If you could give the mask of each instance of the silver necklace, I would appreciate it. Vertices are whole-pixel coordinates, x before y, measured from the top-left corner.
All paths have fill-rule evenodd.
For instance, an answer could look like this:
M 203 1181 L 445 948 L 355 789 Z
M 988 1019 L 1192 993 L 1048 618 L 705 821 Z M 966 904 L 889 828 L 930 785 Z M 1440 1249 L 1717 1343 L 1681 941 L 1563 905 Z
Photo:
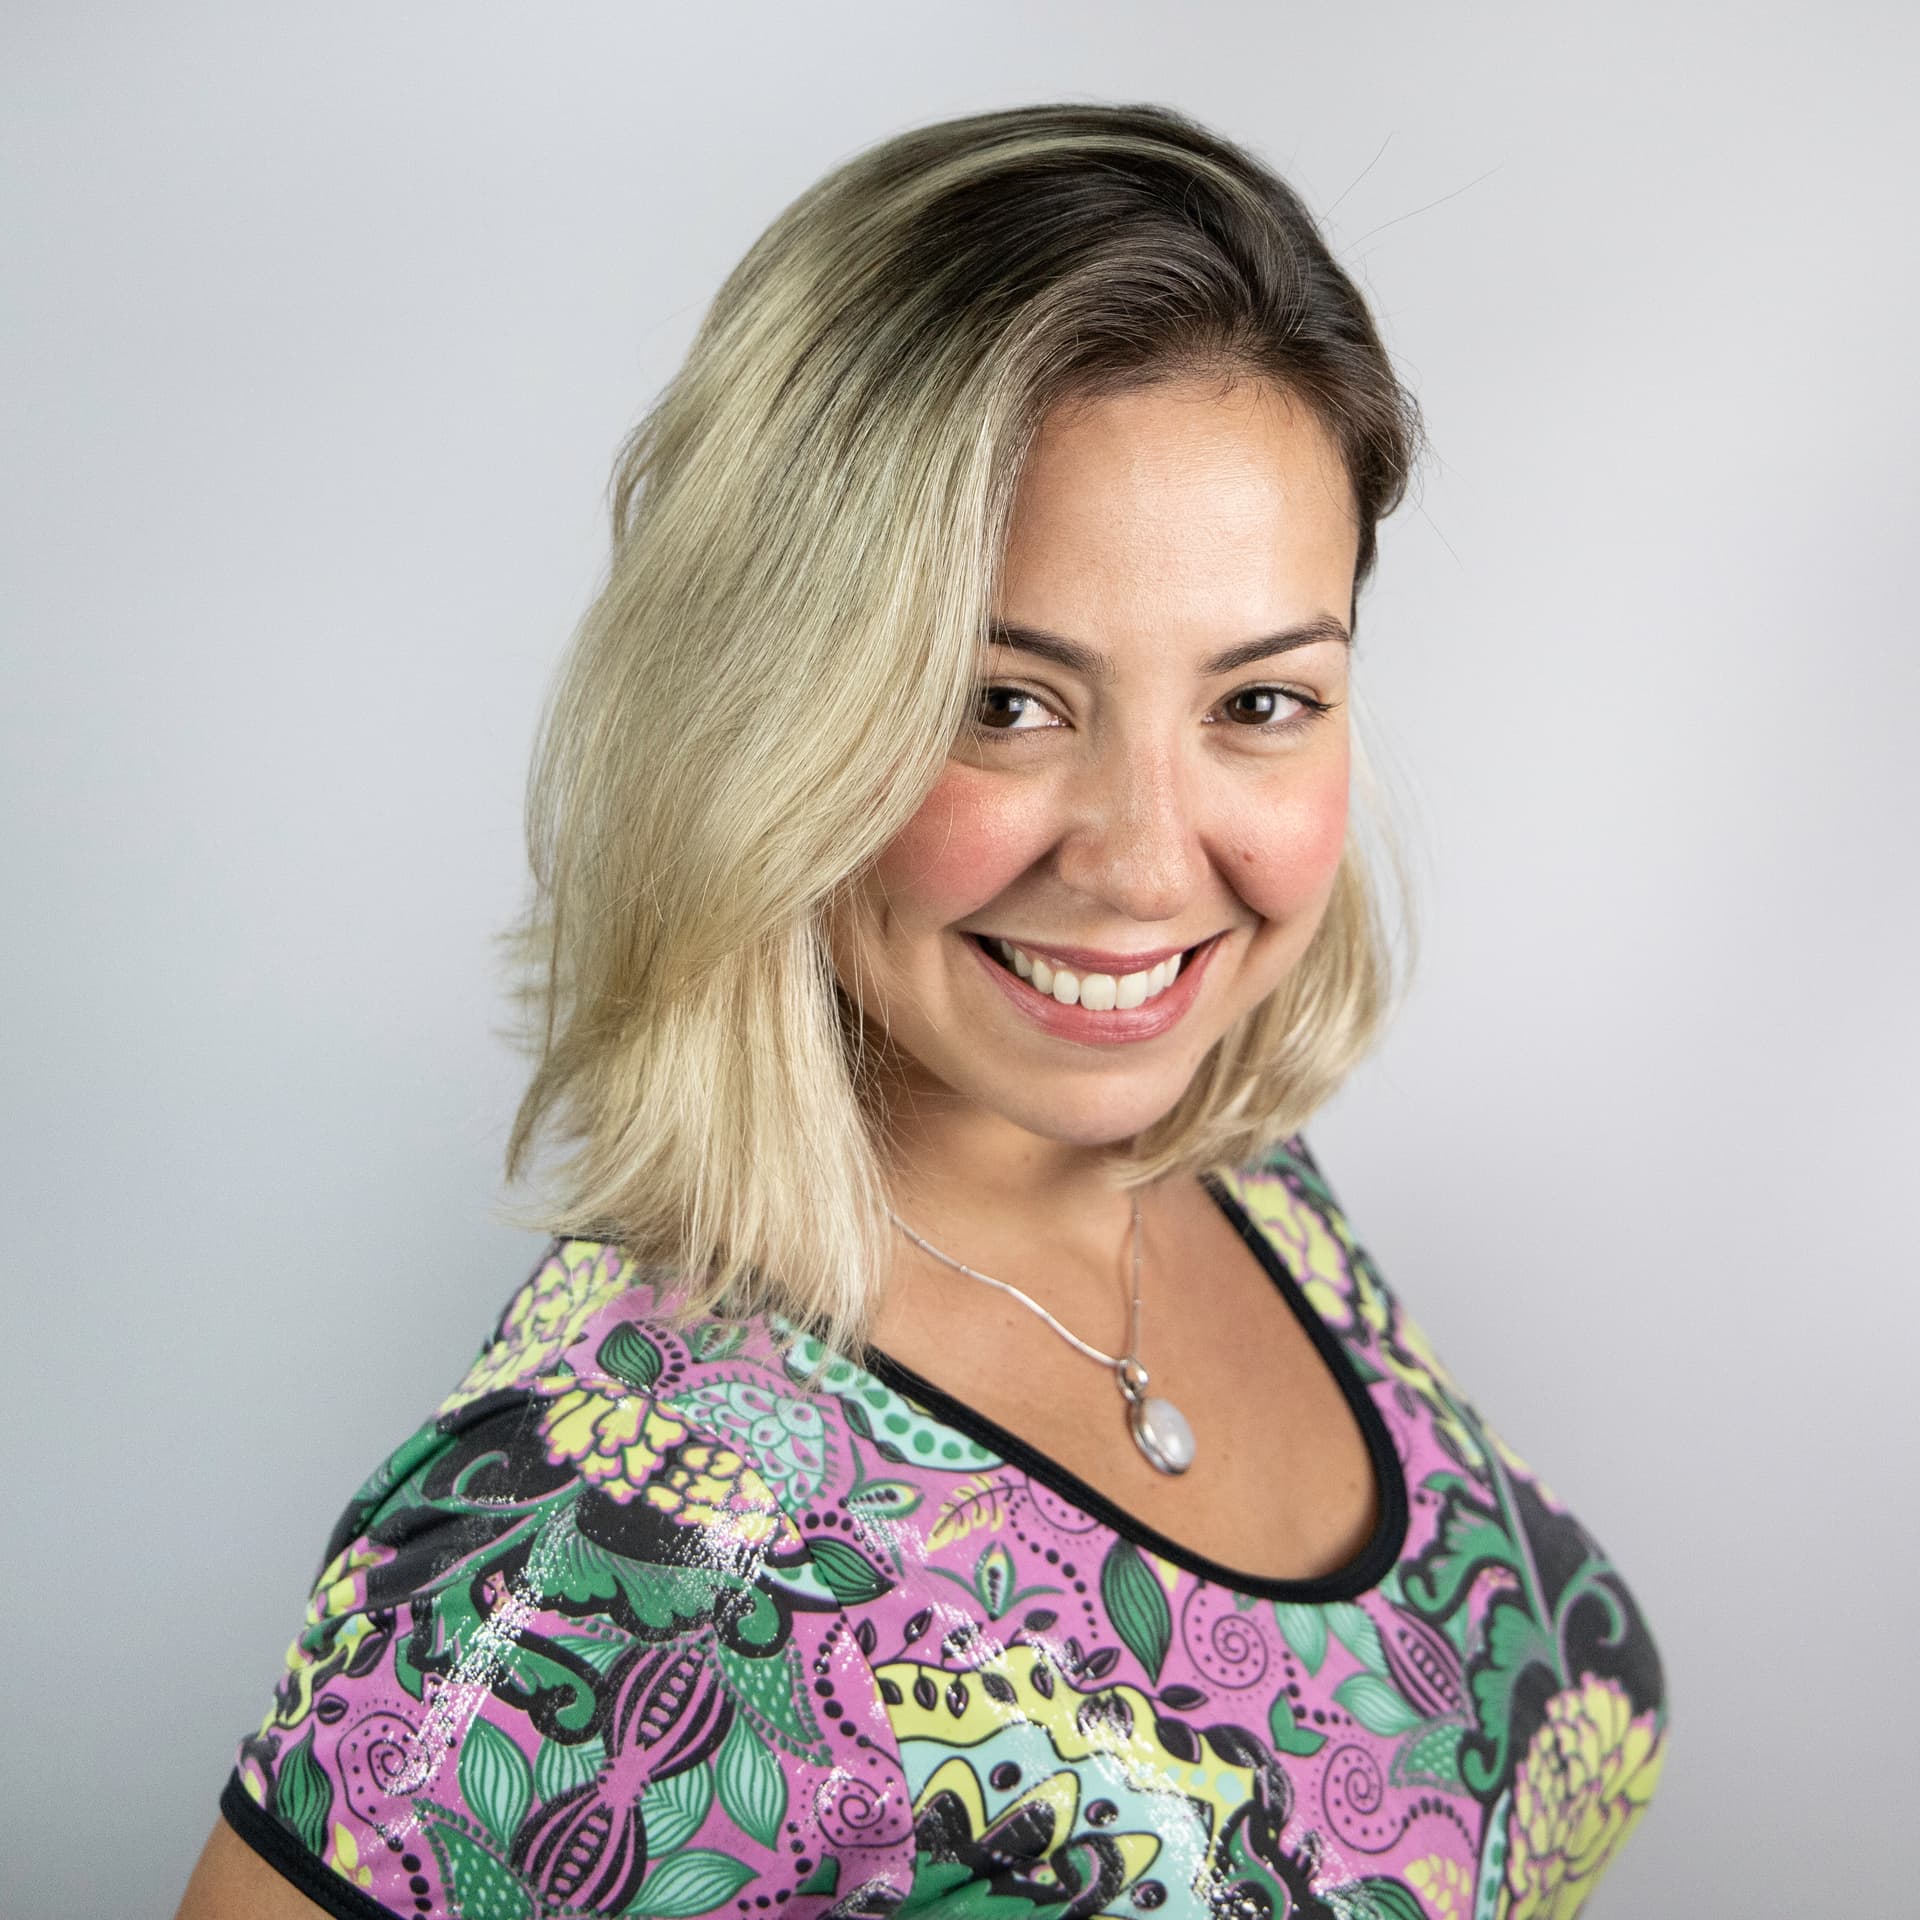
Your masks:
M 1148 1396 L 1149 1374 L 1138 1358 L 1141 1303 L 1141 1222 L 1137 1196 L 1132 1196 L 1132 1288 L 1128 1350 L 1121 1356 L 1108 1355 L 1076 1336 L 1041 1305 L 1017 1287 L 966 1266 L 932 1245 L 889 1209 L 889 1216 L 911 1241 L 949 1267 L 1008 1294 L 1032 1310 L 1078 1351 L 1112 1371 L 1126 1405 L 1130 1432 L 1143 1455 L 1160 1472 L 1171 1475 L 1183 1474 L 1193 1462 L 1195 1445 L 1191 1427 L 1179 1409 L 1162 1396 Z

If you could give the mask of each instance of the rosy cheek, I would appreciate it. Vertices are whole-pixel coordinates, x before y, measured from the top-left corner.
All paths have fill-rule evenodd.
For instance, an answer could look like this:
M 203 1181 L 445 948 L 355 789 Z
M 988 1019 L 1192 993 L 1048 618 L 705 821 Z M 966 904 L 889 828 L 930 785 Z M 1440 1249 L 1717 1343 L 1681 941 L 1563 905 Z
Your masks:
M 946 771 L 912 818 L 878 858 L 875 869 L 895 913 L 919 925 L 946 925 L 968 916 L 1010 886 L 1045 850 L 1045 827 L 1031 804 L 1018 805 L 1008 783 L 993 781 L 968 768 L 956 765 Z
M 1236 826 L 1228 874 L 1243 900 L 1266 919 L 1281 919 L 1318 905 L 1330 891 L 1345 845 L 1348 816 L 1348 771 L 1344 758 L 1292 780 L 1278 800 L 1270 798 Z

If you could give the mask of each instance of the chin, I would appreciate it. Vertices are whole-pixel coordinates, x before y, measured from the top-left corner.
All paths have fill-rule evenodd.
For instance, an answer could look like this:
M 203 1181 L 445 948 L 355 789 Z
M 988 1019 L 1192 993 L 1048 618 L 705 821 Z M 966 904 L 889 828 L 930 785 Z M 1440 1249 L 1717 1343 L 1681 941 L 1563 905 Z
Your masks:
M 1177 1105 L 1191 1081 L 1191 1075 L 1173 1086 L 1127 1090 L 1112 1088 L 1062 1089 L 1051 1099 L 1046 1089 L 1031 1085 L 1022 1099 L 1012 1102 L 981 1088 L 970 1093 L 975 1102 L 1031 1134 L 1059 1145 L 1094 1149 L 1124 1144 L 1160 1120 Z

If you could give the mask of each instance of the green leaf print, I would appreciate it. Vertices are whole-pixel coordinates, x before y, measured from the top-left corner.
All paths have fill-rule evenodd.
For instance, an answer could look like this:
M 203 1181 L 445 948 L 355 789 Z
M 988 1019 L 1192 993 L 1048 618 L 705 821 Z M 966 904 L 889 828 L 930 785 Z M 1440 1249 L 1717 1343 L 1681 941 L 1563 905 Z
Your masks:
M 542 1741 L 533 1766 L 533 1785 L 535 1796 L 542 1802 L 551 1801 L 593 1779 L 606 1760 L 604 1740 L 596 1737 L 573 1745 L 550 1739 Z
M 1203 1915 L 1210 1911 L 1219 1920 L 1252 1920 L 1267 1913 L 1288 1914 L 1297 1910 L 1297 1903 L 1275 1874 L 1271 1847 L 1252 1848 L 1247 1823 L 1236 1820 L 1226 1829 L 1224 1849 L 1217 1844 L 1207 1865 L 1214 1870 L 1207 1877 L 1210 1897 L 1204 1905 L 1194 1902 L 1191 1911 Z M 1331 1920 L 1345 1920 L 1344 1910 L 1331 1901 L 1319 1911 Z
M 461 1792 L 467 1803 L 496 1840 L 506 1848 L 526 1814 L 533 1792 L 532 1773 L 524 1754 L 506 1733 L 485 1718 L 475 1718 L 463 1741 L 457 1771 Z
M 1284 1691 L 1274 1697 L 1269 1715 L 1272 1744 L 1277 1752 L 1304 1758 L 1313 1756 L 1325 1743 L 1326 1735 L 1300 1727 L 1291 1700 Z
M 778 1654 L 762 1657 L 737 1654 L 723 1642 L 716 1642 L 713 1653 L 721 1674 L 740 1711 L 750 1719 L 758 1733 L 787 1752 L 824 1765 L 830 1756 L 807 1694 L 797 1652 L 790 1643 Z
M 1375 1674 L 1385 1675 L 1387 1668 L 1384 1650 L 1376 1624 L 1366 1612 L 1353 1602 L 1335 1602 L 1327 1605 L 1324 1610 L 1327 1625 L 1361 1664 Z
M 753 1869 L 729 1854 L 701 1848 L 655 1860 L 636 1896 L 624 1910 L 628 1915 L 657 1916 L 659 1920 L 690 1920 L 691 1916 L 707 1913 L 728 1900 L 753 1878 Z
M 693 1767 L 655 1779 L 646 1786 L 640 1803 L 650 1853 L 657 1858 L 679 1846 L 697 1832 L 706 1818 L 715 1794 L 712 1763 L 703 1761 Z
M 573 1528 L 558 1532 L 542 1583 L 546 1596 L 561 1596 L 581 1607 L 600 1602 L 594 1610 L 605 1612 L 607 1603 L 622 1598 L 640 1625 L 657 1631 L 688 1628 L 712 1619 L 722 1593 L 756 1593 L 749 1583 L 709 1568 L 676 1566 L 635 1560 L 612 1551 Z
M 1369 1878 L 1341 1891 L 1341 1911 L 1347 1920 L 1426 1920 L 1426 1909 L 1414 1892 L 1399 1880 L 1387 1878 Z
M 313 1756 L 314 1731 L 310 1728 L 306 1736 L 285 1755 L 278 1768 L 273 1810 L 283 1822 L 293 1827 L 309 1851 L 320 1857 L 325 1856 L 333 1795 L 332 1781 Z
M 974 1573 L 975 1591 L 989 1617 L 996 1620 L 1005 1612 L 1015 1590 L 1016 1569 L 1012 1554 L 1002 1542 L 994 1542 L 982 1551 L 976 1562 Z
M 837 1892 L 840 1862 L 837 1856 L 829 1854 L 812 1870 L 795 1891 L 802 1895 L 820 1894 L 831 1895 Z
M 1487 1663 L 1472 1674 L 1471 1685 L 1479 1728 L 1492 1745 L 1492 1756 L 1484 1761 L 1470 1748 L 1462 1765 L 1463 1778 L 1474 1793 L 1483 1795 L 1492 1791 L 1506 1778 L 1513 1692 L 1518 1679 L 1531 1665 L 1542 1665 L 1552 1674 L 1558 1674 L 1558 1650 L 1522 1601 L 1504 1592 L 1491 1604 L 1486 1621 Z
M 1157 1683 L 1172 1637 L 1171 1611 L 1165 1588 L 1132 1542 L 1118 1537 L 1103 1561 L 1100 1579 L 1101 1596 L 1118 1635 Z
M 1286 1642 L 1311 1676 L 1317 1675 L 1324 1659 L 1328 1643 L 1328 1633 L 1325 1613 L 1322 1607 L 1289 1602 L 1274 1602 L 1277 1623 Z
M 355 1493 L 351 1504 L 365 1511 L 375 1507 L 420 1465 L 444 1451 L 449 1443 L 435 1417 L 426 1421 L 379 1465 Z
M 973 1861 L 922 1854 L 917 1862 L 908 1899 L 894 1910 L 893 1920 L 917 1920 L 917 1916 L 934 1915 L 943 1920 L 1038 1920 L 1041 1915 L 1054 1916 L 1065 1910 L 1058 1900 L 1043 1905 L 1019 1893 L 1001 1893 Z M 1052 1878 L 1051 1859 L 1046 1868 Z
M 1428 1724 L 1412 1733 L 1396 1752 L 1391 1767 L 1391 1782 L 1397 1786 L 1434 1785 L 1455 1793 L 1461 1790 L 1460 1750 L 1465 1728 L 1458 1722 L 1448 1721 Z
M 412 1635 L 403 1635 L 395 1638 L 392 1662 L 394 1676 L 404 1690 L 416 1701 L 424 1700 L 424 1674 L 414 1659 L 412 1651 Z
M 1348 1676 L 1335 1691 L 1335 1698 L 1363 1727 L 1386 1738 L 1401 1733 L 1420 1723 L 1422 1717 L 1387 1680 L 1367 1671 Z
M 709 1362 L 730 1358 L 745 1345 L 749 1330 L 744 1322 L 709 1320 L 695 1325 L 687 1334 L 688 1346 L 697 1360 Z
M 1358 1348 L 1349 1346 L 1345 1356 L 1362 1384 L 1370 1386 L 1387 1378 L 1386 1374 L 1370 1360 Z
M 452 1897 L 450 1911 L 460 1914 L 463 1920 L 530 1920 L 532 1905 L 528 1891 L 504 1864 L 436 1808 L 422 1821 Z
M 1419 1569 L 1403 1577 L 1404 1592 L 1415 1608 L 1431 1618 L 1447 1614 L 1458 1604 L 1464 1590 L 1481 1570 L 1492 1564 L 1520 1570 L 1515 1543 L 1500 1519 L 1486 1508 L 1477 1487 L 1455 1474 L 1429 1475 L 1425 1488 L 1448 1499 L 1441 1539 L 1443 1551 L 1430 1559 L 1425 1555 Z
M 652 1341 L 632 1322 L 624 1322 L 611 1330 L 598 1349 L 597 1362 L 606 1373 L 643 1392 L 652 1388 L 664 1369 L 664 1358 Z
M 630 1637 L 616 1638 L 582 1634 L 554 1635 L 555 1646 L 584 1661 L 604 1678 L 632 1641 Z
M 716 1773 L 719 1798 L 728 1815 L 742 1831 L 767 1847 L 775 1847 L 787 1808 L 787 1791 L 784 1770 L 770 1749 L 758 1739 L 744 1716 L 735 1715 L 718 1757 Z
M 556 1530 L 545 1566 L 544 1586 L 548 1597 L 560 1596 L 579 1604 L 611 1601 L 622 1591 L 617 1572 L 617 1557 L 576 1528 Z
M 567 1732 L 583 1732 L 591 1725 L 599 1705 L 593 1685 L 573 1669 L 537 1645 L 524 1641 L 507 1641 L 499 1647 L 499 1668 L 529 1693 L 545 1696 L 545 1708 L 558 1728 Z
M 822 1579 L 843 1607 L 854 1607 L 865 1604 L 890 1589 L 892 1583 L 851 1547 L 835 1538 L 816 1538 L 809 1543 L 811 1558 Z

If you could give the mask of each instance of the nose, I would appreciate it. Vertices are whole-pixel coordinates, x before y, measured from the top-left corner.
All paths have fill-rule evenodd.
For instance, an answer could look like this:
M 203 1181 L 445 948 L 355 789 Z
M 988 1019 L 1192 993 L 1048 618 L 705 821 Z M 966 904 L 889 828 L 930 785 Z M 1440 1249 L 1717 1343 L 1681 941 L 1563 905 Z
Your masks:
M 1069 822 L 1056 851 L 1056 870 L 1064 886 L 1128 918 L 1146 922 L 1173 919 L 1189 904 L 1203 857 L 1187 770 L 1172 747 L 1135 740 L 1123 751 L 1115 749 L 1087 768 L 1073 798 Z

